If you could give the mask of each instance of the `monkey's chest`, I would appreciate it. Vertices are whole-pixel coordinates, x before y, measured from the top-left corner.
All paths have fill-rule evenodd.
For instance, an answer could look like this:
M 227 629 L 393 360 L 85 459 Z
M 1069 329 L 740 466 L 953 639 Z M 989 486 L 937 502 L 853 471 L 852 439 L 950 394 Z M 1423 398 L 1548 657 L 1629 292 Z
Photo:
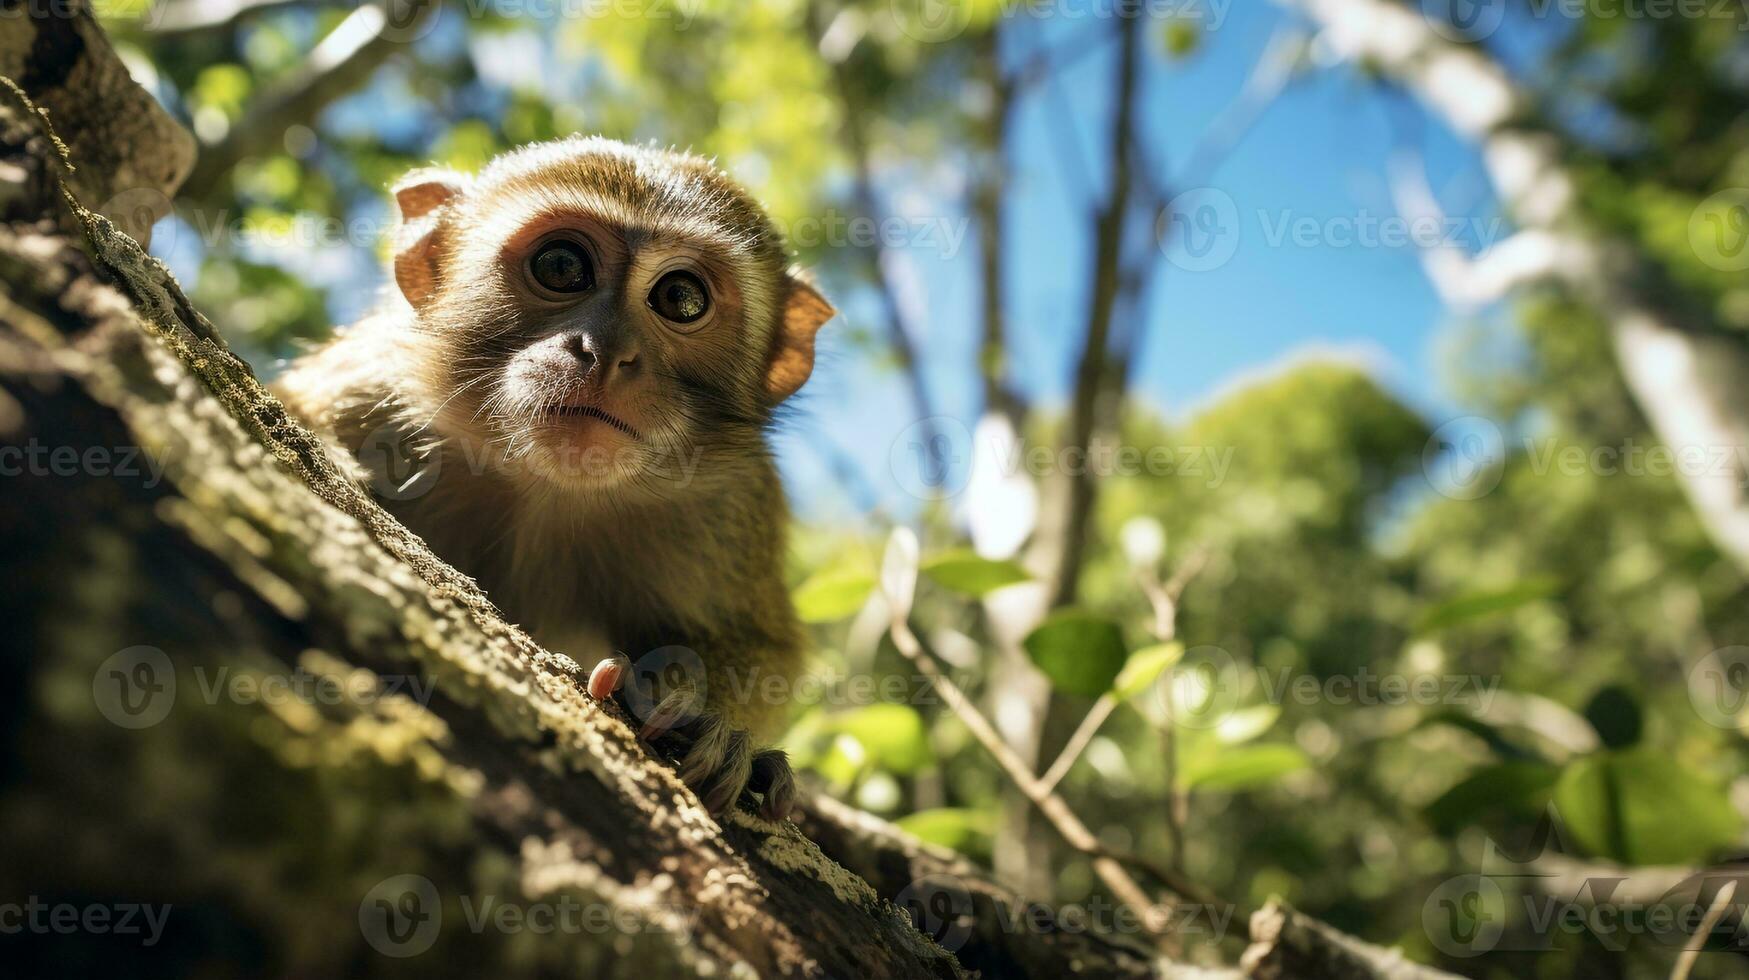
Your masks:
M 673 644 L 684 644 L 708 629 L 711 612 L 703 601 L 710 593 L 696 571 L 683 562 L 654 563 L 648 555 L 605 556 L 584 550 L 573 552 L 536 567 L 514 556 L 488 562 L 477 575 L 486 591 L 512 621 L 526 629 L 541 644 L 581 661 L 622 652 L 635 658 L 650 649 Z

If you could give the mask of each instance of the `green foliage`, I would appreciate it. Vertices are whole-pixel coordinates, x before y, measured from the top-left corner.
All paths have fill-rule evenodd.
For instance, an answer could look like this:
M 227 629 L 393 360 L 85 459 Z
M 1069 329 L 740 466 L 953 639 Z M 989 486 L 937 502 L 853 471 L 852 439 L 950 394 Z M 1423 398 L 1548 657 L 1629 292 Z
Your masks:
M 1126 446 L 1178 450 L 1171 472 L 1101 479 L 1076 608 L 1056 612 L 1008 654 L 998 606 L 1030 579 L 1017 563 L 977 558 L 948 506 L 922 513 L 922 577 L 910 619 L 971 695 L 1000 720 L 1005 692 L 990 665 L 1037 674 L 1066 697 L 1044 726 L 1046 743 L 1061 741 L 1090 697 L 1120 701 L 1061 789 L 1096 833 L 1124 833 L 1140 855 L 1177 860 L 1215 892 L 1259 902 L 1273 892 L 1369 938 L 1429 954 L 1420 917 L 1428 882 L 1478 872 L 1475 844 L 1528 838 L 1554 815 L 1583 860 L 1696 864 L 1730 856 L 1745 840 L 1725 785 L 1742 771 L 1742 732 L 1703 722 L 1684 683 L 1697 653 L 1749 636 L 1749 585 L 1706 536 L 1674 477 L 1549 466 L 1559 452 L 1652 444 L 1597 315 L 1555 289 L 1481 322 L 1455 327 L 1440 353 L 1461 402 L 1500 423 L 1509 449 L 1495 489 L 1471 501 L 1440 498 L 1422 472 L 1433 425 L 1356 365 L 1308 360 L 1229 392 L 1189 417 L 1164 419 L 1135 402 L 1118 407 L 1117 441 Z M 241 162 L 227 179 L 186 194 L 177 248 L 194 256 L 193 298 L 260 365 L 325 335 L 357 280 L 310 274 L 308 248 L 247 246 L 316 219 L 359 220 L 383 232 L 389 182 L 413 166 L 435 161 L 469 170 L 507 146 L 581 130 L 695 148 L 747 180 L 786 229 L 809 216 L 856 213 L 847 128 L 860 124 L 885 175 L 901 186 L 936 181 L 935 168 L 981 175 L 990 155 L 992 91 L 980 68 L 986 30 L 1001 30 L 1008 55 L 1049 46 L 995 0 L 950 5 L 963 31 L 928 41 L 904 29 L 905 4 L 702 1 L 686 22 L 608 12 L 543 24 L 491 15 L 466 21 L 464 44 L 414 44 L 375 75 L 368 88 Z M 1568 144 L 1587 220 L 1633 247 L 1687 323 L 1749 331 L 1749 289 L 1741 275 L 1700 260 L 1691 227 L 1728 205 L 1714 195 L 1749 184 L 1740 87 L 1741 40 L 1730 19 L 1585 17 L 1526 74 L 1527 112 L 1558 129 L 1575 99 L 1614 119 L 1622 138 Z M 798 763 L 862 804 L 877 787 L 907 830 L 980 859 L 989 858 L 1005 779 L 939 697 L 808 707 L 784 742 Z M 259 93 L 297 69 L 318 32 L 345 12 L 273 11 L 215 35 L 165 38 L 142 30 L 136 4 L 109 9 L 123 47 L 155 67 L 169 104 L 209 137 L 242 120 Z M 794 605 L 814 632 L 821 665 L 847 676 L 914 680 L 914 667 L 853 619 L 876 589 L 884 528 L 800 527 Z M 1211 559 L 1183 596 L 1173 643 L 1153 642 L 1154 617 L 1118 544 L 1125 523 L 1144 515 L 1165 528 L 1170 569 L 1199 546 Z M 798 235 L 800 257 L 851 288 L 837 336 L 845 358 L 892 364 L 891 350 L 865 302 L 863 252 Z M 561 61 L 588 68 L 555 78 L 534 69 L 485 78 L 473 45 L 520 43 L 548 31 Z M 1150 59 L 1207 60 L 1228 37 L 1184 17 L 1152 25 Z M 1071 902 L 1096 887 L 1079 855 L 1029 852 Z M 1435 700 L 1343 697 L 1366 676 L 1439 681 Z M 383 236 L 368 232 L 345 240 L 343 267 L 373 269 Z M 1186 854 L 1174 854 L 1162 814 L 1187 797 Z M 1522 975 L 1518 961 L 1448 963 L 1468 975 Z M 1033 413 L 1024 432 L 1031 445 L 1055 445 L 1057 420 Z M 1023 166 L 1010 194 L 1037 187 Z
M 1218 753 L 1187 766 L 1180 775 L 1180 788 L 1187 790 L 1237 791 L 1269 783 L 1308 766 L 1308 760 L 1302 751 L 1291 745 L 1269 744 L 1242 747 Z
M 1423 634 L 1435 633 L 1451 627 L 1507 612 L 1522 606 L 1549 598 L 1558 592 L 1560 583 L 1548 577 L 1538 580 L 1518 583 L 1502 588 L 1469 593 L 1442 602 L 1428 610 L 1416 622 L 1416 632 Z
M 1631 864 L 1688 864 L 1700 861 L 1735 841 L 1742 828 L 1741 818 L 1715 784 L 1675 763 L 1666 755 L 1650 748 L 1604 753 L 1577 761 L 1563 772 L 1554 790 L 1554 801 L 1566 826 L 1589 853 Z
M 930 764 L 933 759 L 924 722 L 914 709 L 902 704 L 879 703 L 866 706 L 834 719 L 828 730 L 850 736 L 862 747 L 865 765 L 903 775 L 913 774 Z
M 926 559 L 920 567 L 923 573 L 943 586 L 974 597 L 980 597 L 998 588 L 1030 580 L 1030 576 L 1012 561 L 983 559 L 968 549 L 959 549 Z
M 855 567 L 840 567 L 817 572 L 794 590 L 792 596 L 798 614 L 804 623 L 826 623 L 842 619 L 855 613 L 865 604 L 876 585 L 876 575 L 871 569 Z
M 1600 689 L 1585 706 L 1584 715 L 1605 746 L 1614 749 L 1630 748 L 1641 740 L 1644 723 L 1640 707 L 1632 695 L 1622 686 L 1612 685 Z
M 1140 648 L 1129 655 L 1120 671 L 1113 681 L 1112 692 L 1118 699 L 1126 700 L 1142 694 L 1154 686 L 1161 676 L 1179 662 L 1184 652 L 1184 644 L 1174 641 L 1169 643 L 1155 644 Z
M 921 840 L 972 855 L 988 854 L 996 825 L 994 815 L 990 812 L 965 808 L 935 808 L 908 814 L 896 820 L 897 826 Z
M 1114 621 L 1082 611 L 1070 609 L 1056 612 L 1024 639 L 1024 647 L 1031 660 L 1051 681 L 1059 691 L 1095 698 L 1109 690 L 1125 666 L 1128 656 L 1120 627 Z
M 1469 826 L 1475 826 L 1496 815 L 1504 815 L 1523 823 L 1533 822 L 1545 813 L 1554 786 L 1562 773 L 1558 767 L 1534 760 L 1516 760 L 1485 766 L 1473 772 L 1427 805 L 1423 811 L 1428 821 L 1439 834 L 1450 837 Z

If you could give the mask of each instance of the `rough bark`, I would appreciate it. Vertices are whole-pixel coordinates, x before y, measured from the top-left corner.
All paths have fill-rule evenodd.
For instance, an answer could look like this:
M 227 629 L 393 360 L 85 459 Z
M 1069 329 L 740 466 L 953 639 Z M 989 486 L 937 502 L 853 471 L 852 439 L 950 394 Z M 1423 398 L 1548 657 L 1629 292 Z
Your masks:
M 668 769 L 645 754 L 626 727 L 582 694 L 574 662 L 542 650 L 502 620 L 479 591 L 361 493 L 227 349 L 162 268 L 108 222 L 57 199 L 66 169 L 15 97 L 4 107 L 7 208 L 0 244 L 7 294 L 0 322 L 0 384 L 6 445 L 73 451 L 82 462 L 27 471 L 6 480 L 5 555 L 14 640 L 6 660 L 8 691 L 85 687 L 85 697 L 27 699 L 8 771 L 9 881 L 24 893 L 130 894 L 195 906 L 276 952 L 275 974 L 331 975 L 393 972 L 394 958 L 370 956 L 371 929 L 349 921 L 371 914 L 381 881 L 415 874 L 444 914 L 425 963 L 493 965 L 523 955 L 554 969 L 583 967 L 598 974 L 756 971 L 759 975 L 962 977 L 962 968 L 865 882 L 833 863 L 796 829 L 737 812 L 718 825 Z M 505 903 L 573 902 L 621 925 L 522 948 L 523 930 L 494 930 L 470 939 L 467 916 L 490 895 Z M 137 704 L 169 697 L 164 719 L 134 731 L 112 722 L 119 705 L 105 702 L 113 653 L 145 644 L 160 652 L 123 665 Z M 367 693 L 329 699 L 248 695 L 227 681 L 296 677 L 300 671 Z M 136 863 L 118 876 L 105 853 L 120 846 Z
M 192 907 L 191 920 L 171 916 L 158 965 L 182 975 L 236 944 L 254 950 L 264 972 L 282 975 L 390 975 L 407 965 L 641 976 L 748 971 L 769 976 L 965 976 L 954 955 L 918 932 L 900 907 L 911 881 L 885 877 L 879 890 L 833 861 L 800 830 L 737 812 L 718 825 L 613 714 L 583 696 L 573 661 L 537 648 L 462 577 L 369 500 L 261 387 L 156 261 L 66 192 L 67 165 L 33 113 L 10 88 L 0 106 L 0 219 L 0 447 L 11 448 L 0 524 L 9 633 L 3 688 L 11 694 L 0 816 L 10 833 L 0 892 Z M 976 931 L 956 944 L 959 955 L 1040 975 L 1151 976 L 1158 968 L 1143 954 L 1094 936 L 1045 934 L 1023 926 L 1025 903 L 958 861 L 950 867 L 1008 927 Z M 873 870 L 951 866 L 868 817 L 816 803 L 803 820 Z M 558 917 L 560 935 L 534 932 L 535 919 L 477 922 L 486 908 Z M 40 939 L 25 955 L 33 963 L 63 962 L 74 947 Z M 407 920 L 367 920 L 381 900 L 406 903 Z M 123 679 L 146 715 L 119 709 Z M 414 913 L 441 922 L 429 940 L 415 928 Z M 303 678 L 315 693 L 275 697 Z
M 117 911 L 135 902 L 168 909 L 159 934 L 53 927 L 8 937 L 8 973 L 269 976 L 529 975 L 534 976 L 961 976 L 1234 977 L 1233 971 L 1166 963 L 1125 939 L 1058 927 L 972 865 L 831 801 L 809 801 L 795 824 L 772 824 L 740 810 L 714 821 L 667 766 L 650 757 L 615 712 L 585 697 L 576 665 L 506 624 L 479 590 L 378 507 L 256 380 L 158 262 L 79 197 L 117 152 L 98 148 L 77 172 L 46 118 L 9 79 L 0 79 L 0 559 L 0 615 L 7 624 L 0 665 L 0 898 Z M 67 118 L 109 125 L 97 106 Z M 72 148 L 98 138 L 73 131 Z
M 1341 933 L 1277 901 L 1254 913 L 1251 925 L 1253 943 L 1242 959 L 1243 969 L 1256 980 L 1283 980 L 1287 978 L 1313 976 L 1339 980 L 1440 980 L 1451 975 L 1410 962 L 1399 951 L 1377 947 Z
M 170 197 L 194 165 L 195 141 L 130 75 L 90 13 L 85 0 L 0 0 L 0 74 L 15 80 L 51 118 L 80 166 L 66 176 L 67 182 L 79 198 L 137 240 L 146 241 L 153 223 L 170 212 Z

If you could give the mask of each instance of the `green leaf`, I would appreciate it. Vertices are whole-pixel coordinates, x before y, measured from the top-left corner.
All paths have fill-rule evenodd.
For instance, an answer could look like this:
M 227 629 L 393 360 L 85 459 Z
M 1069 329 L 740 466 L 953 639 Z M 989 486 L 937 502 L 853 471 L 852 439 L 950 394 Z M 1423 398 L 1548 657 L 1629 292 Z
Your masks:
M 1195 52 L 1200 45 L 1202 34 L 1199 24 L 1184 18 L 1173 18 L 1164 23 L 1163 42 L 1167 54 L 1174 58 L 1183 58 Z
M 1557 767 L 1535 760 L 1515 760 L 1481 767 L 1425 807 L 1422 813 L 1439 834 L 1448 837 L 1477 822 L 1488 813 L 1502 812 L 1530 819 L 1540 815 L 1561 772 Z
M 1280 716 L 1281 708 L 1277 705 L 1265 703 L 1233 711 L 1219 721 L 1214 730 L 1216 738 L 1222 743 L 1235 745 L 1250 741 L 1260 736 L 1268 730 Z
M 1241 747 L 1220 752 L 1183 770 L 1179 776 L 1182 789 L 1235 791 L 1269 783 L 1289 773 L 1305 768 L 1310 760 L 1295 746 L 1284 744 L 1267 744 Z
M 964 853 L 975 854 L 987 851 L 995 830 L 995 816 L 988 811 L 965 808 L 939 808 L 921 810 L 898 819 L 896 823 L 899 828 L 920 839 Z
M 1561 819 L 1578 843 L 1590 853 L 1632 864 L 1695 864 L 1735 842 L 1742 822 L 1723 790 L 1706 779 L 1678 765 L 1668 754 L 1641 748 L 1586 756 L 1567 766 L 1555 788 L 1554 800 Z
M 1553 596 L 1559 591 L 1560 583 L 1552 578 L 1530 579 L 1502 589 L 1468 593 L 1441 603 L 1423 613 L 1415 625 L 1415 632 L 1425 635 L 1509 611 Z
M 923 572 L 944 587 L 976 597 L 980 597 L 998 588 L 1030 580 L 1026 572 L 1012 561 L 985 559 L 968 550 L 955 550 L 932 557 L 923 563 Z
M 817 573 L 798 586 L 792 594 L 797 613 L 802 622 L 813 623 L 833 622 L 854 614 L 862 608 L 875 586 L 875 576 L 870 570 L 851 568 L 834 568 Z
M 1445 710 L 1425 718 L 1414 728 L 1421 729 L 1440 724 L 1450 725 L 1470 733 L 1485 742 L 1499 758 L 1507 760 L 1533 759 L 1538 758 L 1536 754 L 1509 739 L 1493 725 L 1469 715 L 1453 710 Z
M 863 747 L 867 764 L 900 775 L 908 775 L 924 768 L 933 760 L 926 727 L 920 715 L 908 705 L 878 702 L 834 718 L 832 726 L 834 730 L 852 737 Z
M 1174 642 L 1151 645 L 1137 650 L 1130 654 L 1113 684 L 1113 694 L 1120 700 L 1127 700 L 1144 692 L 1166 671 L 1179 662 L 1185 652 L 1182 642 Z
M 1071 609 L 1055 613 L 1025 638 L 1023 645 L 1035 665 L 1048 676 L 1057 690 L 1089 697 L 1097 697 L 1109 690 L 1125 664 L 1127 656 L 1120 628 L 1115 622 L 1083 611 Z
M 1643 722 L 1640 706 L 1630 692 L 1618 685 L 1611 685 L 1600 689 L 1592 697 L 1584 709 L 1585 718 L 1597 732 L 1604 745 L 1613 749 L 1630 748 L 1639 741 L 1642 732 Z

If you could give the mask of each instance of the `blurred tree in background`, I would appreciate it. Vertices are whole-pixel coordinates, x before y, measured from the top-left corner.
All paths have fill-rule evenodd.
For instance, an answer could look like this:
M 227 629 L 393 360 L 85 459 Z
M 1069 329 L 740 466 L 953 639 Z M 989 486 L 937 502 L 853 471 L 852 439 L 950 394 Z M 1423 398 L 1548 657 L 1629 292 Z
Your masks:
M 545 7 L 471 0 L 424 12 L 300 0 L 172 0 L 104 11 L 106 25 L 153 90 L 202 140 L 202 161 L 153 246 L 263 370 L 371 305 L 393 178 L 428 161 L 472 169 L 509 146 L 580 131 L 688 147 L 714 157 L 758 192 L 842 307 L 838 353 L 897 379 L 919 425 L 906 447 L 909 498 L 822 439 L 808 441 L 835 479 L 794 491 L 852 499 L 862 518 L 808 522 L 796 540 L 797 605 L 817 630 L 819 694 L 798 705 L 788 747 L 834 793 L 985 862 L 1045 900 L 1070 904 L 1103 892 L 1088 855 L 1066 845 L 895 648 L 878 580 L 890 528 L 920 528 L 923 581 L 908 620 L 1034 772 L 1073 748 L 1057 790 L 1102 841 L 1249 909 L 1276 893 L 1337 926 L 1468 975 L 1668 976 L 1682 937 L 1601 935 L 1524 921 L 1522 896 L 1580 906 L 1597 899 L 1576 882 L 1623 879 L 1618 896 L 1742 858 L 1744 693 L 1749 621 L 1741 523 L 1744 443 L 1674 439 L 1659 387 L 1624 375 L 1653 353 L 1624 343 L 1619 305 L 1568 273 L 1520 277 L 1501 316 L 1460 317 L 1449 338 L 1451 387 L 1474 418 L 1438 425 L 1353 363 L 1306 359 L 1173 418 L 1132 392 L 1137 345 L 1171 304 L 1170 251 L 1157 238 L 1276 97 L 1319 69 L 1353 61 L 1364 96 L 1393 106 L 1408 159 L 1440 120 L 1437 86 L 1416 83 L 1417 65 L 1316 33 L 1351 9 L 1407 15 L 1428 40 L 1506 78 L 1515 103 L 1500 123 L 1457 132 L 1484 147 L 1504 132 L 1552 147 L 1572 193 L 1556 219 L 1520 213 L 1565 192 L 1499 193 L 1518 225 L 1608 247 L 1632 273 L 1601 276 L 1708 348 L 1727 428 L 1749 426 L 1749 380 L 1732 366 L 1749 355 L 1749 283 L 1737 261 L 1749 219 L 1749 14 L 1721 5 L 1706 16 L 1633 18 L 1526 2 L 1481 4 L 1506 30 L 1439 21 L 1435 3 L 1284 2 L 1279 32 L 1237 91 L 1185 94 L 1227 104 L 1206 132 L 1160 136 L 1145 123 L 1157 81 L 1224 42 L 1220 33 L 1151 6 L 1047 29 L 1025 4 L 710 0 Z M 1061 247 L 1016 232 L 1011 201 L 1027 192 L 1011 127 L 1027 100 L 1080 125 L 1052 166 L 1081 191 L 1085 265 L 1065 272 L 1065 307 L 1047 323 L 1010 305 L 1020 253 Z M 951 268 L 973 300 L 963 363 L 944 363 L 926 337 L 918 272 L 877 229 L 927 191 L 967 227 L 978 260 Z M 1708 452 L 1740 493 L 1719 505 L 1678 472 L 1628 461 L 1659 446 Z M 1014 348 L 1044 329 L 1073 339 L 1051 385 L 1019 374 Z M 1132 449 L 1140 467 L 1072 465 L 1101 446 Z M 1149 593 L 1164 579 L 1183 591 L 1167 627 Z M 1705 956 L 1694 976 L 1728 976 L 1737 959 Z M 1480 874 L 1479 904 L 1439 904 Z M 1506 42 L 1525 24 L 1550 38 L 1530 49 Z M 1099 98 L 1065 91 L 1093 72 Z M 1480 946 L 1467 926 L 1505 928 Z M 977 391 L 972 415 L 943 408 Z

